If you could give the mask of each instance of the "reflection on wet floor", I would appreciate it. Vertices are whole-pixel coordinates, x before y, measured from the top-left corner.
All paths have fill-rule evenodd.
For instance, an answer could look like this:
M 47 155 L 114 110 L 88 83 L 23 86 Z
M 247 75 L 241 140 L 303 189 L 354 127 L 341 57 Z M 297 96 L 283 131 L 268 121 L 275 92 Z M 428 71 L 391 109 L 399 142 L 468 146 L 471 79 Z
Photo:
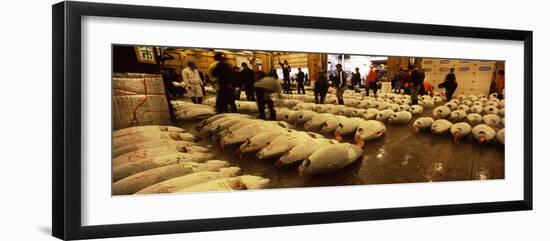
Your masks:
M 363 157 L 345 168 L 332 173 L 314 176 L 302 177 L 298 175 L 297 166 L 285 167 L 277 167 L 272 164 L 277 160 L 259 160 L 255 158 L 253 153 L 244 155 L 241 161 L 235 153 L 236 146 L 228 146 L 222 150 L 210 138 L 204 138 L 200 143 L 213 145 L 212 151 L 218 159 L 227 160 L 233 165 L 241 167 L 244 173 L 265 177 L 271 180 L 269 188 L 305 187 L 368 184 L 378 184 L 424 182 L 470 180 L 504 179 L 504 146 L 494 143 L 480 145 L 471 139 L 464 139 L 459 143 L 455 143 L 450 135 L 433 135 L 428 132 L 415 132 L 411 130 L 410 125 L 404 125 L 387 125 L 386 133 L 380 138 L 366 142 Z M 197 122 L 178 122 L 177 125 L 192 131 L 198 134 L 194 128 Z M 343 141 L 353 143 L 353 138 L 347 135 Z M 334 138 L 333 133 L 321 133 L 328 138 Z M 430 116 L 431 110 L 427 109 L 422 116 Z

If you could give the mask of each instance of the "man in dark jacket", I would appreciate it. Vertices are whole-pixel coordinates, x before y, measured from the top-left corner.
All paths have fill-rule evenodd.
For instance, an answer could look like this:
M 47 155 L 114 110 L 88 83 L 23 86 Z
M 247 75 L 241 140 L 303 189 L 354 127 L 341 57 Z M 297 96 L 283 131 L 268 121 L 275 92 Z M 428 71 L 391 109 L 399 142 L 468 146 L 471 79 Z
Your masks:
M 361 75 L 359 71 L 359 68 L 356 67 L 355 70 L 356 71 L 352 73 L 351 81 L 352 79 L 352 85 L 351 87 L 356 91 L 354 92 L 359 92 L 360 87 L 361 83 Z
M 284 60 L 284 63 L 279 62 L 280 65 L 282 69 L 283 74 L 284 86 L 284 93 L 288 94 L 292 94 L 290 83 L 291 79 L 290 80 L 290 75 L 291 69 L 287 61 L 288 60 Z
M 298 94 L 303 93 L 301 94 L 305 94 L 304 81 L 305 83 L 305 74 L 306 73 L 302 72 L 301 68 L 298 68 L 297 78 L 298 90 L 297 88 Z
M 239 100 L 241 91 L 243 88 L 243 83 L 242 79 L 239 78 L 240 72 L 240 71 L 239 67 L 235 66 L 234 68 L 233 66 L 233 70 L 235 78 L 233 81 L 232 85 L 234 93 L 234 96 L 235 100 Z
M 391 82 L 392 89 L 394 93 L 400 93 L 401 83 L 403 73 L 403 69 L 401 67 L 398 71 L 393 74 Z
M 222 53 L 217 53 L 214 57 L 215 61 L 219 61 L 212 71 L 212 75 L 217 78 L 218 86 L 218 90 L 216 98 L 216 109 L 218 113 L 222 113 L 227 112 L 229 106 L 231 112 L 237 112 L 237 108 L 235 103 L 234 94 L 232 83 L 235 79 L 235 74 L 232 68 L 226 63 Z
M 451 100 L 454 93 L 457 87 L 456 77 L 454 73 L 454 68 L 450 68 L 450 73 L 446 75 L 444 82 L 438 85 L 439 88 L 444 88 L 446 89 L 446 93 L 447 101 Z
M 336 67 L 336 72 L 334 80 L 334 84 L 336 89 L 336 95 L 338 100 L 338 104 L 340 105 L 344 105 L 344 102 L 343 95 L 346 89 L 346 76 L 341 64 L 337 64 Z
M 241 65 L 242 69 L 240 72 L 238 77 L 242 83 L 247 97 L 248 102 L 249 101 L 255 101 L 254 90 L 254 85 L 255 75 L 253 70 L 249 68 L 247 64 L 243 62 Z
M 410 82 L 411 88 L 410 86 L 411 92 L 411 99 L 412 105 L 414 105 L 418 104 L 418 97 L 420 90 L 420 89 L 423 84 L 423 78 L 419 70 L 415 69 L 411 72 L 410 79 L 411 80 Z
M 315 103 L 318 104 L 324 104 L 325 99 L 328 89 L 328 81 L 326 72 L 322 71 L 320 71 L 318 76 L 319 76 L 318 80 L 314 82 L 314 87 Z
M 413 66 L 411 65 L 409 65 L 408 69 L 403 72 L 402 77 L 402 88 L 404 89 L 404 93 L 409 95 L 411 94 L 411 90 L 410 75 L 413 68 Z

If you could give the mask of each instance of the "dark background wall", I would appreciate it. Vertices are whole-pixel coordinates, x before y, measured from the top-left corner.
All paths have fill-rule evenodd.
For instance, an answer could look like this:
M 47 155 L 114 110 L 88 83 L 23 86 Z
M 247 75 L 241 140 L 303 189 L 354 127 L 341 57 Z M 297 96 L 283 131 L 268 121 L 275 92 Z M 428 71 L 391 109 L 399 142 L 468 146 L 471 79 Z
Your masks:
M 151 64 L 139 62 L 137 61 L 137 57 L 133 46 L 112 46 L 112 55 L 113 73 L 123 73 L 127 72 L 138 73 L 143 73 L 160 74 L 160 64 Z M 155 49 L 155 54 L 158 55 L 158 54 Z

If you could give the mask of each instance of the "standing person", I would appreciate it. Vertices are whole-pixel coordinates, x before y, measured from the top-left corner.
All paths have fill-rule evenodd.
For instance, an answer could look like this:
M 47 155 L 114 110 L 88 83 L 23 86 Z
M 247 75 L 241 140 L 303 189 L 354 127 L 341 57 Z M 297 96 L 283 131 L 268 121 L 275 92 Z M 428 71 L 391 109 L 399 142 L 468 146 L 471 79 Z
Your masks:
M 403 73 L 403 69 L 401 67 L 392 77 L 392 88 L 394 91 L 394 93 L 400 93 L 401 85 L 402 84 L 401 82 Z
M 268 75 L 269 75 L 277 79 L 279 79 L 279 77 L 275 68 L 272 68 L 269 73 Z M 256 79 L 259 80 L 259 78 Z
M 177 78 L 178 77 L 173 74 L 175 69 L 171 68 L 166 68 L 165 66 L 161 66 L 161 72 L 164 85 L 165 89 L 165 92 L 169 94 L 170 99 L 175 98 L 176 96 L 177 90 L 176 92 L 176 87 L 173 82 L 179 82 Z
M 182 74 L 183 82 L 187 91 L 188 96 L 190 97 L 193 103 L 198 104 L 202 104 L 203 93 L 202 90 L 202 81 L 198 70 L 194 61 L 189 61 L 187 64 L 188 67 L 182 70 Z
M 423 84 L 425 81 L 426 76 L 425 73 L 425 69 L 421 68 L 419 72 L 421 81 L 419 94 L 422 95 L 424 95 L 426 91 L 425 92 L 424 84 Z
M 402 79 L 402 88 L 404 89 L 404 93 L 409 95 L 411 94 L 410 87 L 410 75 L 413 68 L 413 66 L 411 65 L 409 65 L 408 69 L 403 72 Z
M 283 74 L 284 86 L 284 92 L 287 94 L 292 94 L 290 83 L 290 75 L 291 69 L 287 61 L 288 60 L 284 60 L 284 64 L 279 61 L 279 63 L 281 66 Z
M 235 104 L 234 94 L 232 84 L 235 78 L 234 73 L 231 67 L 225 62 L 224 57 L 222 53 L 217 53 L 214 57 L 215 61 L 219 61 L 218 62 L 213 69 L 211 76 L 217 79 L 217 83 L 218 89 L 216 97 L 216 109 L 218 113 L 222 113 L 227 112 L 229 106 L 231 112 L 237 112 L 237 108 Z
M 206 81 L 206 77 L 203 72 L 199 70 L 199 75 L 202 82 L 201 89 L 204 97 L 205 95 L 206 97 L 206 92 L 205 87 L 207 82 Z M 202 99 L 201 102 L 202 104 Z
M 360 69 L 356 67 L 355 70 L 355 72 L 353 72 L 351 77 L 352 83 L 352 88 L 356 91 L 354 92 L 358 92 L 360 91 L 361 77 L 359 70 Z
M 276 112 L 274 108 L 274 103 L 271 98 L 271 94 L 276 93 L 281 100 L 282 96 L 282 89 L 278 79 L 271 75 L 266 76 L 265 72 L 258 72 L 259 79 L 254 85 L 256 93 L 258 109 L 259 113 L 259 118 L 262 119 L 267 120 L 265 112 L 265 105 L 267 105 L 270 113 L 270 120 L 276 120 Z
M 315 103 L 318 104 L 324 104 L 325 99 L 328 89 L 329 84 L 328 83 L 327 73 L 323 71 L 320 71 L 318 80 L 314 82 L 314 89 Z
M 341 64 L 337 64 L 336 67 L 336 72 L 334 80 L 335 81 L 334 85 L 336 89 L 336 95 L 338 100 L 338 104 L 340 105 L 344 105 L 344 102 L 343 95 L 346 89 L 346 77 Z
M 305 94 L 305 89 L 304 85 L 305 79 L 305 74 L 306 73 L 302 72 L 301 68 L 298 68 L 298 72 L 296 78 L 298 88 L 297 86 L 297 88 L 298 94 L 303 93 L 301 94 Z
M 233 67 L 234 76 L 236 77 L 233 82 L 232 84 L 234 95 L 235 100 L 239 100 L 240 98 L 240 94 L 243 87 L 243 81 L 239 78 L 240 72 L 240 71 L 239 67 L 235 66 L 236 67 Z
M 375 96 L 378 88 L 377 84 L 378 78 L 378 74 L 373 66 L 371 69 L 368 74 L 366 78 L 366 95 L 369 96 L 369 90 L 373 90 L 373 94 L 374 92 Z
M 410 78 L 411 79 L 410 83 L 411 95 L 411 99 L 412 105 L 414 105 L 418 104 L 418 97 L 421 87 L 423 84 L 423 80 L 420 72 L 418 69 L 414 69 L 411 73 Z
M 249 68 L 247 64 L 244 61 L 241 65 L 242 69 L 240 72 L 238 77 L 243 85 L 244 90 L 248 101 L 255 101 L 254 90 L 254 85 L 255 75 L 253 70 Z
M 220 62 L 218 59 L 223 57 L 223 54 L 219 53 L 218 53 L 214 55 L 214 60 L 209 66 L 207 70 L 208 78 L 213 88 L 215 93 L 217 93 L 219 88 L 218 85 L 218 78 L 213 75 L 213 72 L 216 67 Z
M 174 113 L 174 109 L 172 105 L 171 100 L 176 97 L 176 86 L 174 86 L 173 82 L 178 82 L 175 73 L 174 69 L 170 68 L 166 68 L 163 63 L 161 66 L 161 72 L 164 85 L 165 93 L 166 98 L 169 106 L 169 113 L 171 121 L 173 122 L 177 121 Z
M 451 100 L 454 93 L 457 87 L 456 77 L 454 73 L 454 68 L 450 68 L 450 73 L 446 75 L 444 82 L 438 85 L 439 88 L 445 88 L 446 92 L 447 101 Z
M 497 88 L 498 98 L 502 99 L 504 98 L 505 80 L 505 74 L 504 70 L 499 70 L 497 74 L 498 75 L 497 84 Z

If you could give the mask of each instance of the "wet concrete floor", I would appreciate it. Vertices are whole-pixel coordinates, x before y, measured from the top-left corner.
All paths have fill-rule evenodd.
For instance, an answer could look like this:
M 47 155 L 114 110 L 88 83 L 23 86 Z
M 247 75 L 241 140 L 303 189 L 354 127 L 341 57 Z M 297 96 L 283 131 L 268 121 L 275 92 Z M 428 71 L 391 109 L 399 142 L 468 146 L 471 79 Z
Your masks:
M 363 157 L 345 168 L 328 174 L 305 177 L 298 176 L 297 166 L 279 168 L 273 165 L 275 160 L 257 160 L 253 154 L 244 155 L 241 161 L 235 153 L 238 146 L 228 146 L 223 150 L 209 138 L 205 138 L 199 142 L 203 145 L 212 145 L 212 153 L 219 159 L 228 161 L 234 166 L 239 166 L 245 174 L 257 175 L 271 179 L 269 188 L 308 187 L 368 184 L 382 184 L 467 180 L 504 179 L 504 146 L 497 143 L 479 144 L 470 137 L 464 139 L 459 143 L 455 143 L 450 135 L 435 136 L 428 132 L 415 132 L 411 130 L 410 123 L 402 125 L 388 125 L 385 133 L 381 138 L 366 142 Z M 193 133 L 199 134 L 194 128 L 197 122 L 179 122 L 175 125 L 188 129 Z M 432 109 L 426 109 L 421 116 L 431 116 Z M 353 136 L 347 136 L 343 141 L 353 143 Z M 328 138 L 334 138 L 333 134 L 322 133 Z M 413 116 L 413 121 L 420 116 Z M 297 130 L 303 130 L 300 126 Z

